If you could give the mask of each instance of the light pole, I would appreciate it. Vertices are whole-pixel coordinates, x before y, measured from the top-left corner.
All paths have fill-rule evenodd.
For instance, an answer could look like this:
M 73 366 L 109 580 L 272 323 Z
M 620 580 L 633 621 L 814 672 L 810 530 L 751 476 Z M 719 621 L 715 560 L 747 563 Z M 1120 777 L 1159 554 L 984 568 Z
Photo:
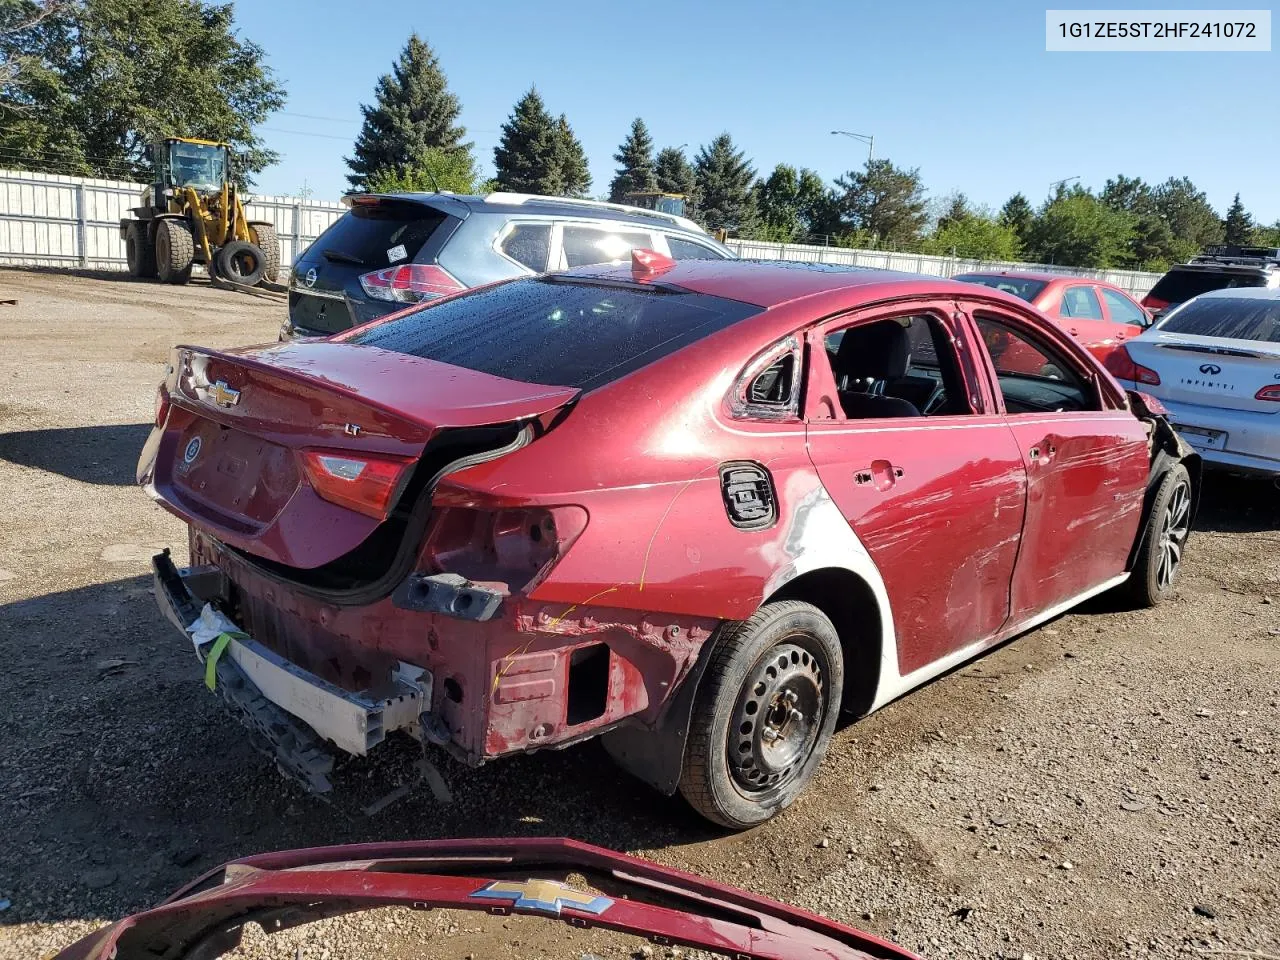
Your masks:
M 840 130 L 832 130 L 831 135 L 842 135 L 858 141 L 867 144 L 868 148 L 868 164 L 872 161 L 873 157 L 874 141 L 874 136 L 856 133 Z
M 1050 185 L 1052 192 L 1056 193 L 1059 189 L 1064 188 L 1066 183 L 1082 179 L 1078 175 L 1065 178 L 1061 180 L 1051 182 Z

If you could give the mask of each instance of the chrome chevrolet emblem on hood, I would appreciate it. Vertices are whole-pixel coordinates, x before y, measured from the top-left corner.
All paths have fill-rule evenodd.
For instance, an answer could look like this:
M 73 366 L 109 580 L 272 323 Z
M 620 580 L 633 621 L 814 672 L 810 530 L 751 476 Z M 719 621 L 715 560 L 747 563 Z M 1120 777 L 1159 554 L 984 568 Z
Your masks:
M 211 393 L 212 399 L 215 404 L 222 407 L 230 407 L 239 403 L 241 392 L 242 391 L 230 388 L 225 381 L 219 380 L 214 383 Z

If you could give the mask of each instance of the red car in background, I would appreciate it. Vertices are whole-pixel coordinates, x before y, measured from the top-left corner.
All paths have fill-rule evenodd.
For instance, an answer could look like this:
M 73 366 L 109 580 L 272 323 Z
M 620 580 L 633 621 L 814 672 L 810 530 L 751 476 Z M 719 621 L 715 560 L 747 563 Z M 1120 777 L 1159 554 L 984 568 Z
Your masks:
M 1140 394 L 1127 395 L 1094 357 L 1025 302 L 997 291 L 938 278 L 780 262 L 682 261 L 640 250 L 630 268 L 588 268 L 491 284 L 321 340 L 228 350 L 176 348 L 137 471 L 145 491 L 189 524 L 191 568 L 179 572 L 166 553 L 156 557 L 157 601 L 205 663 L 205 682 L 270 742 L 279 766 L 315 790 L 328 786 L 329 744 L 361 756 L 400 729 L 473 765 L 518 752 L 564 747 L 597 735 L 621 767 L 729 828 L 752 827 L 787 807 L 814 776 L 842 708 L 860 716 L 1091 596 L 1124 583 L 1135 603 L 1154 605 L 1170 593 L 1196 506 L 1198 459 Z
M 1140 335 L 1151 323 L 1151 316 L 1144 307 L 1119 287 L 1101 280 L 1070 275 L 1015 272 L 975 272 L 955 276 L 955 280 L 988 286 L 1011 294 L 1030 303 L 1053 320 L 1099 359 L 1105 361 L 1109 355 L 1128 340 Z

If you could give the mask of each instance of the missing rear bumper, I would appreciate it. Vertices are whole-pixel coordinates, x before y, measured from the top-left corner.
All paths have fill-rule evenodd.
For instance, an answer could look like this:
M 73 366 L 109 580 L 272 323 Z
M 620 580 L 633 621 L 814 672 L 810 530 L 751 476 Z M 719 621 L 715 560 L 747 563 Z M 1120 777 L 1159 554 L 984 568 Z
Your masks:
M 313 793 L 332 789 L 328 777 L 334 760 L 326 745 L 331 744 L 353 755 L 363 755 L 383 741 L 388 732 L 402 728 L 417 735 L 420 715 L 430 709 L 432 678 L 429 671 L 403 662 L 387 682 L 377 688 L 356 693 L 342 689 L 295 665 L 243 633 L 229 639 L 215 666 L 215 690 L 247 726 L 260 735 L 281 770 Z M 221 573 L 212 567 L 176 569 L 167 551 L 153 558 L 156 600 L 165 616 L 191 640 L 203 662 L 214 644 L 214 636 L 197 635 L 195 629 L 205 606 L 219 595 Z

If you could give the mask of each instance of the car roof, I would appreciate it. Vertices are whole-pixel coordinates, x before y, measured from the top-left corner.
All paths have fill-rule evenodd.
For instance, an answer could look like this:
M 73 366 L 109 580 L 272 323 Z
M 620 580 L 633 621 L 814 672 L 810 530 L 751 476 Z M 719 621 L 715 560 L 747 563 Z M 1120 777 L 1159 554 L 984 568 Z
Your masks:
M 957 278 L 965 276 L 1006 277 L 1044 281 L 1051 283 L 1056 282 L 1096 284 L 1124 292 L 1122 288 L 1111 282 L 1100 278 L 1071 274 L 1048 272 L 1038 272 L 1009 270 L 1005 271 L 981 270 L 973 270 L 957 275 Z
M 1280 288 L 1260 287 L 1236 287 L 1232 288 L 1224 288 L 1205 292 L 1192 299 L 1198 300 L 1211 299 L 1257 299 L 1266 300 L 1275 299 L 1280 300 Z
M 653 282 L 769 308 L 808 297 L 844 290 L 878 287 L 910 286 L 912 292 L 954 294 L 971 287 L 954 280 L 905 272 L 823 263 L 737 259 L 733 260 L 684 260 L 652 277 Z M 635 276 L 630 266 L 605 265 L 580 268 L 571 271 L 572 276 L 612 280 L 634 280 Z M 986 291 L 992 295 L 1005 297 L 997 291 Z

